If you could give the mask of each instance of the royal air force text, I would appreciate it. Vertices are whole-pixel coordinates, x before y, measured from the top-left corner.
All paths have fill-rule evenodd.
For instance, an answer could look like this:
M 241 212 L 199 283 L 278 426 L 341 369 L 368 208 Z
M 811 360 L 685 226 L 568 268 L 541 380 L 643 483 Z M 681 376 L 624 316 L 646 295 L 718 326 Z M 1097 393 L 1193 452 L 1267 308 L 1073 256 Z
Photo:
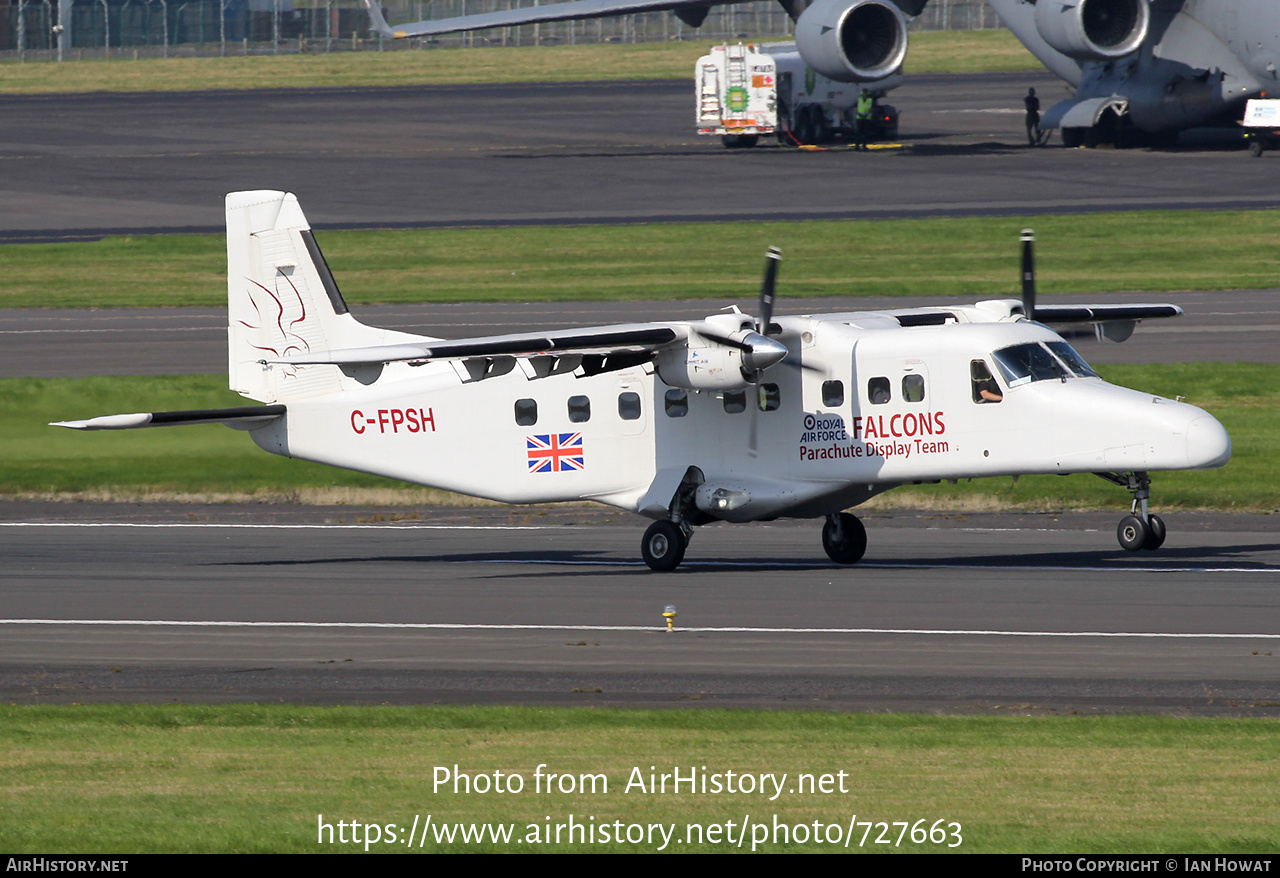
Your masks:
M 917 454 L 945 453 L 951 450 L 948 440 L 938 438 L 946 432 L 943 411 L 856 416 L 852 418 L 852 437 L 848 432 L 844 418 L 807 415 L 804 422 L 805 430 L 801 437 L 799 451 L 801 461 L 855 458 L 910 457 Z

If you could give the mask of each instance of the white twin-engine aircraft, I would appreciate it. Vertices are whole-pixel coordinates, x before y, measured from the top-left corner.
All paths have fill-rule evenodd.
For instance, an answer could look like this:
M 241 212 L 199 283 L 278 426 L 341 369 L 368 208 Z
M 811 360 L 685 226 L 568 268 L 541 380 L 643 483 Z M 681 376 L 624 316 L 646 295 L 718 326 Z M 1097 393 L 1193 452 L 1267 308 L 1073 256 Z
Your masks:
M 219 422 L 246 431 L 266 451 L 512 503 L 593 500 L 654 518 L 641 543 L 642 558 L 655 571 L 679 566 L 695 526 L 713 521 L 746 522 L 788 517 L 825 518 L 822 543 L 832 561 L 849 565 L 864 556 L 867 535 L 858 518 L 844 511 L 896 486 L 965 478 L 1046 473 L 1094 473 L 1131 491 L 1134 505 L 1117 532 L 1125 550 L 1156 549 L 1165 541 L 1165 523 L 1147 510 L 1151 471 L 1221 467 L 1230 457 L 1230 439 L 1220 423 L 1198 407 L 1107 384 L 1049 324 L 1116 340 L 1126 339 L 1139 319 L 1181 314 L 1173 305 L 1035 306 L 1030 234 L 1024 232 L 1024 298 L 954 306 L 772 318 L 778 252 L 770 250 L 757 320 L 735 309 L 700 320 L 445 340 L 364 326 L 350 314 L 293 194 L 251 190 L 227 196 L 230 387 L 264 406 L 109 416 L 57 424 L 86 431 Z

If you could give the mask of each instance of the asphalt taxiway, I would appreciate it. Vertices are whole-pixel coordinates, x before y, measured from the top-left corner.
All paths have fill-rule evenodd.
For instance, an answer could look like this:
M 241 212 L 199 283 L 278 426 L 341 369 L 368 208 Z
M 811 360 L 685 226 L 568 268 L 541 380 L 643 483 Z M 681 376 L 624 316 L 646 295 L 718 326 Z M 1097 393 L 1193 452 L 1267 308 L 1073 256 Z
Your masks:
M 214 374 L 226 370 L 226 310 L 180 308 L 172 309 L 0 309 L 0 377 L 68 377 L 94 375 Z M 1097 294 L 1088 297 L 1091 302 L 1172 302 L 1185 308 L 1185 317 L 1145 322 L 1124 344 L 1078 342 L 1082 354 L 1093 363 L 1236 362 L 1280 362 L 1280 314 L 1275 305 L 1280 294 L 1273 290 Z M 757 306 L 750 291 L 739 299 L 715 300 L 541 303 L 481 303 L 356 306 L 351 313 L 369 325 L 446 338 L 461 338 L 523 331 L 577 328 L 623 323 L 700 319 L 735 303 L 750 314 Z M 808 299 L 782 296 L 777 303 L 778 314 L 817 314 L 843 311 L 969 303 L 980 297 L 951 297 Z
M 733 220 L 986 214 L 1029 214 L 1186 207 L 1273 207 L 1280 203 L 1274 180 L 1277 157 L 1250 158 L 1238 133 L 1196 133 L 1174 150 L 1089 150 L 1026 146 L 1020 98 L 1034 85 L 1047 105 L 1066 93 L 1061 82 L 1041 72 L 912 76 L 888 98 L 903 112 L 898 145 L 864 154 L 847 150 L 803 151 L 777 147 L 726 151 L 717 140 L 695 135 L 692 81 L 619 82 L 106 95 L 0 97 L 3 131 L 0 135 L 0 240 L 54 239 L 125 231 L 222 230 L 224 194 L 243 189 L 283 189 L 297 193 L 316 228 L 686 220 Z
M 780 706 L 797 708 L 1080 712 L 1139 710 L 1194 714 L 1280 715 L 1279 540 L 1268 517 L 1169 515 L 1170 539 L 1159 553 L 1126 554 L 1115 545 L 1113 515 L 969 515 L 881 513 L 868 516 L 870 548 L 862 564 L 844 569 L 825 560 L 812 522 L 700 528 L 680 571 L 653 575 L 637 558 L 641 521 L 604 510 L 424 509 L 397 523 L 372 510 L 292 507 L 64 508 L 4 503 L 0 525 L 0 699 L 24 702 L 123 700 L 287 700 L 366 703 L 503 702 L 645 706 Z M 662 611 L 677 608 L 676 632 L 665 633 Z

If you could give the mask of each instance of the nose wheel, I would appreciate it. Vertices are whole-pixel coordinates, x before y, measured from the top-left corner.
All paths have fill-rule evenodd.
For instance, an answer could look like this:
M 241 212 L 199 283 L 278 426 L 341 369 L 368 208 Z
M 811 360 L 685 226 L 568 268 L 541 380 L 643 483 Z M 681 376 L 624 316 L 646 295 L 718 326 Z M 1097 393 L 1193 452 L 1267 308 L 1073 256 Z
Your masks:
M 1163 545 L 1167 533 L 1165 524 L 1159 516 L 1148 511 L 1148 502 L 1150 495 L 1150 479 L 1145 471 L 1120 475 L 1098 473 L 1101 477 L 1127 488 L 1133 496 L 1130 515 L 1121 520 L 1117 528 L 1118 543 L 1127 551 L 1156 550 Z
M 1117 528 L 1117 536 L 1120 544 L 1126 551 L 1156 550 L 1163 544 L 1166 534 L 1166 528 L 1162 519 L 1157 514 L 1149 514 L 1146 522 L 1136 515 L 1131 514 L 1122 519 Z

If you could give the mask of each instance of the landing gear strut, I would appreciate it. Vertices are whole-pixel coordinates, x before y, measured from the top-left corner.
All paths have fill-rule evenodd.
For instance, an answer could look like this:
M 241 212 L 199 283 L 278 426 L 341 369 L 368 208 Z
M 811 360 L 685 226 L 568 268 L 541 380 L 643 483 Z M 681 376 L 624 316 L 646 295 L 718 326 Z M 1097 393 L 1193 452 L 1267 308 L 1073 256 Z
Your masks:
M 867 535 L 864 527 L 858 518 L 851 514 L 842 512 L 828 515 L 822 531 L 823 546 L 828 556 L 834 561 L 841 564 L 854 564 L 862 558 L 867 546 Z
M 1117 537 L 1121 547 L 1128 551 L 1157 550 L 1163 545 L 1167 533 L 1165 524 L 1159 516 L 1148 511 L 1148 502 L 1150 495 L 1150 477 L 1145 471 L 1122 474 L 1098 473 L 1102 478 L 1127 488 L 1133 496 L 1131 514 L 1122 519 L 1117 528 Z

